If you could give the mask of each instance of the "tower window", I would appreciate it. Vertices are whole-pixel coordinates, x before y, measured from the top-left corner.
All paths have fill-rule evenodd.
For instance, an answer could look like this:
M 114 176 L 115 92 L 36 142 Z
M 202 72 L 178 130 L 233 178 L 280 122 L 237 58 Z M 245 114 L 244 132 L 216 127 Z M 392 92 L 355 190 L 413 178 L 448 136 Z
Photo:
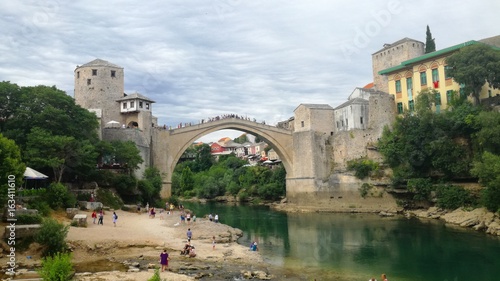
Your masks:
M 97 69 L 92 69 L 92 76 L 97 76 Z
M 91 79 L 87 79 L 87 85 L 91 85 Z
M 115 70 L 111 70 L 111 77 L 116 77 L 116 71 Z
M 123 102 L 123 109 L 126 109 L 127 107 L 127 103 L 125 102 Z
M 77 74 L 77 78 L 80 78 L 80 72 L 78 70 Z
M 139 108 L 143 108 L 143 102 L 141 101 L 139 101 Z
M 149 103 L 146 103 L 146 109 L 150 110 L 149 109 Z
M 304 121 L 301 121 L 301 127 L 304 127 Z
M 131 101 L 130 103 L 130 107 L 133 108 L 135 107 L 134 101 Z
M 360 120 L 360 124 L 363 124 L 363 117 L 361 115 Z

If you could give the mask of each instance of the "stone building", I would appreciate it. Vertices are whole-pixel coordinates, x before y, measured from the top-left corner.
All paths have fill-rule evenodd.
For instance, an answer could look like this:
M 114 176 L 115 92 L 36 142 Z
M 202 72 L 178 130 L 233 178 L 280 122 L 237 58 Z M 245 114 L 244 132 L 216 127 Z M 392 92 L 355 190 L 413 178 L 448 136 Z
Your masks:
M 152 105 L 154 101 L 138 93 L 128 95 L 124 93 L 124 68 L 101 59 L 95 59 L 95 60 L 77 67 L 74 72 L 74 84 L 75 82 L 74 94 L 75 102 L 82 107 L 96 113 L 100 126 L 99 135 L 101 139 L 109 141 L 118 140 L 134 142 L 139 149 L 143 162 L 135 172 L 136 176 L 141 178 L 145 169 L 151 164 L 151 136 L 153 133 L 152 129 L 156 124 L 156 118 L 152 114 Z
M 423 55 L 425 52 L 425 45 L 423 42 L 408 38 L 404 38 L 391 44 L 384 44 L 382 49 L 372 54 L 372 69 L 375 89 L 387 93 L 389 92 L 387 77 L 379 74 L 379 71 L 398 65 L 403 61 L 408 60 Z

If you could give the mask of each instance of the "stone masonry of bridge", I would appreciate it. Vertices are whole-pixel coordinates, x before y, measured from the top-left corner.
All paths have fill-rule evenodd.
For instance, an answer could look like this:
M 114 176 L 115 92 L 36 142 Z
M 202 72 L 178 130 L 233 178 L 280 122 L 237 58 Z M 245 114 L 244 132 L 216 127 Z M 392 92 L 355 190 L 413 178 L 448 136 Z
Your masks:
M 172 195 L 172 186 L 171 177 L 176 164 L 185 150 L 195 141 L 206 134 L 225 129 L 233 129 L 259 136 L 277 152 L 283 163 L 287 173 L 286 182 L 286 195 L 288 202 L 301 206 L 313 206 L 317 208 L 332 208 L 341 210 L 358 209 L 390 209 L 396 207 L 395 200 L 379 186 L 380 182 L 369 180 L 362 181 L 354 177 L 352 173 L 346 170 L 347 161 L 364 157 L 380 161 L 381 157 L 376 150 L 376 144 L 385 126 L 389 125 L 394 121 L 395 111 L 393 98 L 386 94 L 377 94 L 370 97 L 369 102 L 370 111 L 367 129 L 335 132 L 334 127 L 333 109 L 329 105 L 321 104 L 300 104 L 294 112 L 293 125 L 285 129 L 236 118 L 228 118 L 175 129 L 156 128 L 153 132 L 151 140 L 151 164 L 159 169 L 163 176 L 163 188 L 160 196 L 167 198 Z M 368 196 L 361 198 L 359 187 L 366 182 L 372 186 Z

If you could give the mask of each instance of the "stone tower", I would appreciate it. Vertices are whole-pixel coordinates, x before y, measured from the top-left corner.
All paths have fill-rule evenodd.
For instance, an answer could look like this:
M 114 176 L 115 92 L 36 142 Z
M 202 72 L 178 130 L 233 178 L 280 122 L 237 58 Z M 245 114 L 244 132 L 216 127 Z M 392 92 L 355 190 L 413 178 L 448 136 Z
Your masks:
M 98 117 L 102 131 L 107 122 L 115 121 L 123 123 L 122 117 L 120 113 L 120 107 L 116 101 L 124 96 L 124 69 L 107 61 L 99 59 L 94 60 L 81 66 L 77 66 L 74 72 L 74 96 L 76 104 L 91 111 L 95 112 Z
M 372 54 L 372 65 L 374 86 L 376 90 L 389 93 L 387 76 L 383 76 L 378 74 L 379 71 L 399 65 L 404 61 L 423 55 L 425 53 L 424 49 L 425 45 L 423 42 L 408 38 L 404 38 L 391 44 L 384 44 L 382 49 Z

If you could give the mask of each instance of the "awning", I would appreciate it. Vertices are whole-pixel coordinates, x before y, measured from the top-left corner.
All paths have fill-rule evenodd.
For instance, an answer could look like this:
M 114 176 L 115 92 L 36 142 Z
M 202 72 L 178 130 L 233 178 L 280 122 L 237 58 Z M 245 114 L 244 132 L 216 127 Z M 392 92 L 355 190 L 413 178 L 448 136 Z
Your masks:
M 26 167 L 26 169 L 24 173 L 24 178 L 27 179 L 46 179 L 49 177 L 29 167 Z

